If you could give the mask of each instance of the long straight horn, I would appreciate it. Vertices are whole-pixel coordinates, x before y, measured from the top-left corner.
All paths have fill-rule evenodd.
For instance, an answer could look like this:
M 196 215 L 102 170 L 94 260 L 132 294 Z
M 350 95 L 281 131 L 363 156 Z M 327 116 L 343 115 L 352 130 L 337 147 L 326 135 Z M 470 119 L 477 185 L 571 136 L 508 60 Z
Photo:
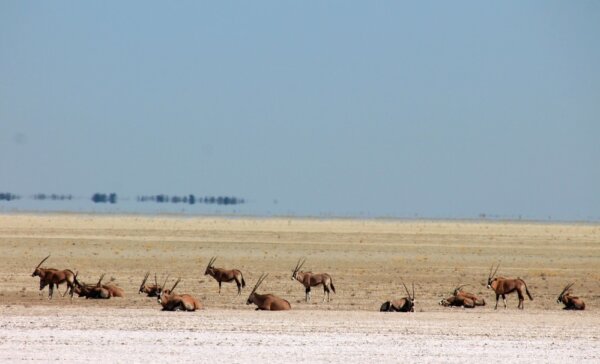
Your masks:
M 99 282 L 98 280 L 97 286 L 100 286 L 101 284 L 102 279 L 104 278 L 105 274 L 102 274 L 99 279 Z
M 495 277 L 498 270 L 501 262 L 498 262 L 498 264 L 493 274 L 493 277 Z
M 261 278 L 259 283 L 257 284 L 256 288 L 258 288 L 264 281 L 268 276 L 268 273 L 267 273 L 265 274 L 264 274 L 262 278 Z
M 402 283 L 409 298 L 410 298 L 410 293 L 407 287 L 401 279 L 401 281 Z
M 305 259 L 304 257 L 298 268 L 299 271 L 301 268 L 302 268 L 306 261 L 306 257 Z
M 488 280 L 489 282 L 492 278 L 492 272 L 494 267 L 494 263 L 492 263 L 492 267 L 491 265 L 490 271 L 488 275 Z
M 177 286 L 181 279 L 179 277 L 173 286 L 170 291 L 171 293 L 172 295 L 173 293 L 173 292 L 176 286 Z
M 566 285 L 562 291 L 560 295 L 561 296 L 569 289 L 574 285 L 574 282 L 571 283 Z
M 147 272 L 144 277 L 143 282 L 142 282 L 140 287 L 143 287 L 145 284 L 150 274 L 151 273 Z
M 208 264 L 206 269 L 207 269 L 211 268 L 212 265 L 216 259 L 216 257 L 211 257 Z
M 169 277 L 169 274 L 167 274 L 167 275 L 162 286 L 161 287 L 163 290 Z
M 295 272 L 297 272 L 299 268 L 301 260 L 303 259 L 301 258 L 300 258 L 297 263 L 294 269 L 292 270 Z
M 294 269 L 294 273 L 297 273 L 302 267 L 306 261 L 306 257 L 305 259 L 304 257 L 299 259 L 295 268 Z
M 268 273 L 266 274 L 263 273 L 259 278 L 255 286 L 252 291 L 253 294 L 268 275 Z
M 415 300 L 415 293 L 414 286 L 414 282 L 412 282 L 412 295 L 411 299 L 414 300 Z
M 156 272 L 154 276 L 155 282 L 155 287 L 158 289 L 159 288 L 157 280 L 157 277 Z
M 50 256 L 49 254 L 48 256 L 43 259 L 36 267 L 35 269 L 39 268 Z

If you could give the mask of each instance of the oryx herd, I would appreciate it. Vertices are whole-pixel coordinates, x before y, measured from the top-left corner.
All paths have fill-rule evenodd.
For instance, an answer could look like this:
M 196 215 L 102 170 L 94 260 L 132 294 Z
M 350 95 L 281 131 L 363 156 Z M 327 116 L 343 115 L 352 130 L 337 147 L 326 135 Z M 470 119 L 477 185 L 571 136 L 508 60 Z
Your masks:
M 39 288 L 41 292 L 47 285 L 49 288 L 48 299 L 52 298 L 54 289 L 64 283 L 68 286 L 63 294 L 64 297 L 68 291 L 72 300 L 74 293 L 87 299 L 109 299 L 113 297 L 124 297 L 124 290 L 113 283 L 102 284 L 103 273 L 96 284 L 86 284 L 77 279 L 78 273 L 68 269 L 62 270 L 40 267 L 51 255 L 47 255 L 35 268 L 32 277 L 39 276 L 40 280 Z M 175 289 L 181 280 L 177 279 L 170 289 L 165 289 L 169 276 L 166 276 L 161 286 L 158 282 L 157 275 L 154 273 L 154 284 L 146 284 L 151 273 L 147 272 L 137 293 L 155 298 L 165 311 L 195 311 L 203 308 L 202 303 L 192 295 L 175 293 Z M 487 278 L 487 288 L 493 290 L 496 296 L 496 309 L 501 295 L 506 309 L 506 295 L 516 292 L 519 300 L 517 308 L 524 309 L 524 292 L 532 301 L 533 299 L 524 280 L 520 278 L 508 278 L 495 276 L 499 267 L 499 263 L 495 269 L 493 264 Z M 307 259 L 301 257 L 292 270 L 291 280 L 298 280 L 305 288 L 305 302 L 311 302 L 311 287 L 323 286 L 323 302 L 330 302 L 330 292 L 336 293 L 332 277 L 327 273 L 316 273 L 301 271 Z M 263 272 L 246 300 L 247 305 L 256 304 L 256 310 L 267 310 L 274 311 L 291 309 L 291 302 L 272 294 L 258 294 L 257 290 L 268 275 Z M 222 283 L 236 282 L 238 297 L 246 284 L 242 272 L 237 269 L 214 268 L 214 263 L 218 257 L 211 257 L 205 271 L 205 275 L 209 275 L 217 281 L 220 295 Z M 463 290 L 467 283 L 456 287 L 450 297 L 442 299 L 439 304 L 447 307 L 451 306 L 469 308 L 486 305 L 485 299 Z M 390 300 L 383 303 L 379 310 L 383 312 L 415 312 L 415 287 L 413 282 L 411 293 L 405 283 L 401 280 L 407 296 L 402 298 Z M 557 298 L 557 303 L 563 303 L 565 310 L 585 310 L 585 304 L 581 298 L 572 295 L 571 289 L 574 283 L 568 283 Z

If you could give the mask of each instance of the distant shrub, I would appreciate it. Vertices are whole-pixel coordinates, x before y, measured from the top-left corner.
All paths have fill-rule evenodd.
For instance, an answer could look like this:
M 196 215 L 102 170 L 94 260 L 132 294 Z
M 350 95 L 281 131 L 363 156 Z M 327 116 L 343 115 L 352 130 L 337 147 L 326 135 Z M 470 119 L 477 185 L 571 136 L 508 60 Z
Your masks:
M 116 204 L 117 202 L 117 194 L 115 193 L 106 194 L 102 193 L 94 193 L 92 197 L 92 201 L 95 203 L 107 203 Z
M 0 193 L 0 201 L 4 200 L 7 201 L 16 200 L 20 199 L 20 196 L 10 193 L 6 192 L 4 193 Z
M 181 196 L 170 196 L 163 194 L 158 195 L 142 196 L 137 196 L 136 200 L 139 202 L 150 202 L 165 203 L 169 202 L 177 204 L 178 203 L 184 203 L 188 204 L 193 205 L 197 203 L 212 204 L 225 205 L 234 205 L 241 204 L 245 203 L 245 200 L 241 198 L 225 196 L 213 196 L 197 197 L 192 194 Z

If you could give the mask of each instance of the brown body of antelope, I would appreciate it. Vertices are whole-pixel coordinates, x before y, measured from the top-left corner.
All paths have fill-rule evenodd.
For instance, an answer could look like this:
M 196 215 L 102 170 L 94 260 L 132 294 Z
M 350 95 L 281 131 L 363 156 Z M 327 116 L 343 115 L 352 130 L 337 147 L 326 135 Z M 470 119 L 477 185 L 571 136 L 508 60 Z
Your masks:
M 87 284 L 83 283 L 75 286 L 74 291 L 79 297 L 84 297 L 87 299 L 109 299 L 111 296 L 107 289 L 103 288 L 101 285 L 99 286 L 95 284 Z
M 221 292 L 221 286 L 223 281 L 227 283 L 235 281 L 238 291 L 238 295 L 242 294 L 241 293 L 241 289 L 247 285 L 244 279 L 241 271 L 237 269 L 231 269 L 231 270 L 220 268 L 215 268 L 213 265 L 217 257 L 213 257 L 209 262 L 207 267 L 205 271 L 205 275 L 210 275 L 218 282 L 219 286 L 219 295 Z
M 305 288 L 305 299 L 308 303 L 311 299 L 311 287 L 322 285 L 324 290 L 323 303 L 326 298 L 329 303 L 330 299 L 330 290 L 336 293 L 335 288 L 333 284 L 332 279 L 330 275 L 326 273 L 318 273 L 306 272 L 300 271 L 306 260 L 300 259 L 297 264 L 293 271 L 291 279 L 296 280 L 302 284 Z
M 84 297 L 87 299 L 108 299 L 112 297 L 124 297 L 124 290 L 121 288 L 113 284 L 107 284 L 105 285 L 101 283 L 102 279 L 104 278 L 104 274 L 102 274 L 97 284 L 87 284 L 78 282 L 75 275 L 75 283 L 74 292 L 80 297 Z
M 291 310 L 291 304 L 287 300 L 283 299 L 271 294 L 265 294 L 263 295 L 256 293 L 256 290 L 268 275 L 268 274 L 261 275 L 252 291 L 249 296 L 246 303 L 247 305 L 254 304 L 257 306 L 256 310 L 268 310 L 272 311 L 287 310 Z
M 163 290 L 164 285 L 158 289 L 157 294 L 157 300 L 159 304 L 161 304 L 163 311 L 194 311 L 202 309 L 202 305 L 199 300 L 192 296 L 188 294 L 173 294 L 174 290 L 181 279 L 178 279 L 170 290 Z
M 111 283 L 107 284 L 101 286 L 108 291 L 111 297 L 117 297 L 122 298 L 126 295 L 124 295 L 124 291 L 122 288 L 115 285 Z
M 453 296 L 440 300 L 439 304 L 445 307 L 456 306 L 456 307 L 473 308 L 476 306 L 473 300 L 469 298 L 462 296 Z
M 484 298 L 481 298 L 471 293 L 462 291 L 457 291 L 459 292 L 455 294 L 455 296 L 460 297 L 467 299 L 472 300 L 475 306 L 485 306 L 486 302 Z
M 46 285 L 49 287 L 49 292 L 48 299 L 51 299 L 53 295 L 54 285 L 58 289 L 59 285 L 63 283 L 67 283 L 67 289 L 63 295 L 63 296 L 70 290 L 71 300 L 73 297 L 73 291 L 75 280 L 74 282 L 75 273 L 68 269 L 64 270 L 60 270 L 52 268 L 43 268 L 39 267 L 51 256 L 49 255 L 45 258 L 37 265 L 32 274 L 32 277 L 39 276 L 40 278 L 40 286 L 39 290 L 42 291 Z
M 557 299 L 557 303 L 563 303 L 565 307 L 563 308 L 566 310 L 585 310 L 585 302 L 581 298 L 571 295 L 571 288 L 574 283 L 570 283 L 565 287 Z
M 496 302 L 495 309 L 497 309 L 499 297 L 502 296 L 505 309 L 507 308 L 506 301 L 506 295 L 517 291 L 519 301 L 518 308 L 520 309 L 524 309 L 524 293 L 526 293 L 530 300 L 534 300 L 530 293 L 524 280 L 520 278 L 516 278 L 494 277 L 499 267 L 499 263 L 494 272 L 492 274 L 493 264 L 488 278 L 487 288 L 493 289 L 496 295 Z
M 415 302 L 414 293 L 414 282 L 412 285 L 412 296 L 405 284 L 402 282 L 403 285 L 408 296 L 400 299 L 387 301 L 382 304 L 380 308 L 380 312 L 414 312 L 414 306 Z
M 461 290 L 466 285 L 462 285 L 455 288 L 453 292 L 452 296 L 441 300 L 439 304 L 446 307 L 453 306 L 468 308 L 473 308 L 477 306 L 485 306 L 486 304 L 485 299 L 479 297 L 471 293 Z
M 147 272 L 141 284 L 139 289 L 138 294 L 144 293 L 149 297 L 157 297 L 157 292 L 159 288 L 159 286 L 155 284 L 153 285 L 146 285 L 147 280 L 150 274 L 151 273 Z M 155 281 L 156 279 L 156 274 L 155 276 Z

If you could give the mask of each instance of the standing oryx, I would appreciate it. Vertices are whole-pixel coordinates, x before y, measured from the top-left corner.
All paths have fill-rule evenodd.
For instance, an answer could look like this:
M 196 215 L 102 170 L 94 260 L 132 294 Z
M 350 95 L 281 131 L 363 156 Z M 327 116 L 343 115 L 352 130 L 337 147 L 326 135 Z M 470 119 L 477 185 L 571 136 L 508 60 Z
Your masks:
M 311 298 L 311 287 L 323 285 L 324 293 L 323 302 L 325 302 L 326 297 L 328 302 L 330 301 L 330 290 L 335 293 L 335 288 L 333 284 L 332 279 L 330 275 L 326 273 L 320 273 L 304 272 L 300 270 L 306 261 L 307 260 L 303 258 L 298 261 L 296 266 L 293 270 L 291 279 L 296 280 L 303 284 L 305 288 L 305 298 L 306 302 L 309 302 Z
M 215 268 L 213 265 L 217 257 L 212 257 L 209 262 L 205 271 L 205 275 L 210 275 L 218 282 L 219 286 L 219 295 L 221 292 L 221 286 L 222 282 L 230 282 L 235 281 L 238 291 L 238 295 L 242 294 L 241 293 L 241 288 L 245 287 L 246 284 L 241 271 L 236 269 L 229 270 L 221 268 Z
M 273 311 L 284 310 L 291 310 L 291 304 L 286 300 L 271 294 L 265 294 L 263 295 L 256 293 L 256 290 L 268 275 L 268 274 L 261 275 L 252 291 L 251 292 L 247 300 L 247 305 L 254 304 L 257 306 L 256 310 L 269 310 Z
M 585 302 L 581 298 L 571 295 L 571 288 L 574 283 L 570 283 L 563 289 L 557 300 L 557 303 L 562 303 L 565 305 L 564 310 L 585 310 Z
M 505 309 L 507 308 L 505 295 L 516 291 L 519 299 L 518 309 L 524 309 L 524 297 L 523 292 L 525 292 L 531 301 L 533 298 L 528 290 L 526 283 L 520 278 L 512 279 L 514 278 L 494 277 L 499 267 L 500 263 L 499 262 L 494 272 L 492 274 L 493 264 L 488 277 L 487 288 L 492 288 L 496 295 L 496 301 L 495 310 L 497 308 L 499 297 L 502 296 Z
M 51 256 L 49 255 L 45 258 L 37 265 L 32 274 L 32 277 L 39 276 L 40 278 L 40 292 L 47 284 L 49 287 L 49 294 L 48 299 L 52 298 L 54 286 L 58 289 L 59 285 L 66 282 L 67 286 L 67 290 L 65 291 L 65 295 L 70 289 L 71 300 L 73 297 L 73 290 L 75 282 L 75 274 L 70 270 L 60 270 L 52 268 L 43 268 L 39 267 Z
M 382 304 L 380 308 L 380 312 L 414 312 L 415 297 L 414 288 L 414 283 L 412 283 L 412 296 L 403 281 L 401 281 L 404 287 L 407 294 L 407 297 L 402 298 L 397 300 L 387 301 Z

